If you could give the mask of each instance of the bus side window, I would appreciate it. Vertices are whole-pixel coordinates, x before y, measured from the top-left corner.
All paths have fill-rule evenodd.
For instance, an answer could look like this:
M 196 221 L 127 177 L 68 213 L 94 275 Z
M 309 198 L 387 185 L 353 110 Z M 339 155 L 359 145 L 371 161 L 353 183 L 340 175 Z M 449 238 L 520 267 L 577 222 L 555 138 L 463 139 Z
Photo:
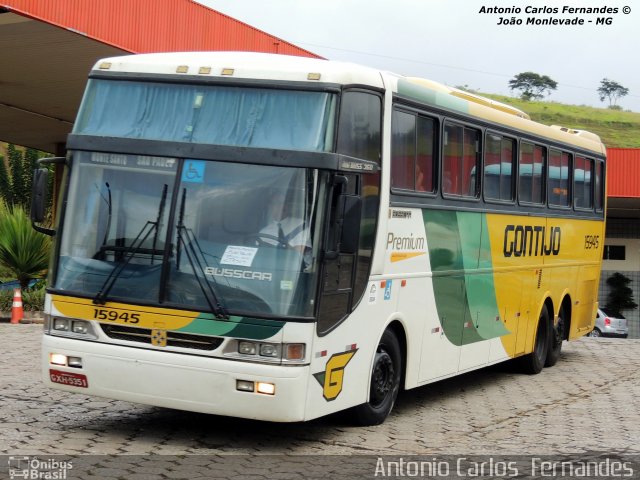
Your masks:
M 414 177 L 414 170 L 416 143 L 416 116 L 402 111 L 394 110 L 392 115 L 391 166 L 391 184 L 392 188 L 408 190 L 414 190 L 415 186 Z
M 502 201 L 512 201 L 514 196 L 513 180 L 515 145 L 515 141 L 495 134 L 486 134 L 486 141 L 484 159 L 484 195 L 486 199 Z
M 589 209 L 593 208 L 592 193 L 592 179 L 593 161 L 580 156 L 576 156 L 574 168 L 574 205 L 576 208 Z
M 603 181 L 604 177 L 604 163 L 600 161 L 597 161 L 595 171 L 595 208 L 597 212 L 602 212 L 603 209 L 604 185 Z
M 546 155 L 546 151 L 544 147 L 523 141 L 520 145 L 519 170 L 519 201 L 524 203 L 543 204 L 545 200 L 544 191 L 544 179 Z
M 381 155 L 381 117 L 382 105 L 381 98 L 377 95 L 360 91 L 347 91 L 342 94 L 338 129 L 337 152 L 351 156 L 380 163 Z
M 434 182 L 435 174 L 435 123 L 433 119 L 401 111 L 394 110 L 392 117 L 392 137 L 391 184 L 392 188 L 421 192 L 435 192 Z
M 442 176 L 442 191 L 445 196 L 478 197 L 478 176 L 474 173 L 478 172 L 479 163 L 480 133 L 474 129 L 448 123 L 445 123 Z
M 548 197 L 550 205 L 560 207 L 566 207 L 570 206 L 570 154 L 551 149 L 550 154 L 548 177 Z

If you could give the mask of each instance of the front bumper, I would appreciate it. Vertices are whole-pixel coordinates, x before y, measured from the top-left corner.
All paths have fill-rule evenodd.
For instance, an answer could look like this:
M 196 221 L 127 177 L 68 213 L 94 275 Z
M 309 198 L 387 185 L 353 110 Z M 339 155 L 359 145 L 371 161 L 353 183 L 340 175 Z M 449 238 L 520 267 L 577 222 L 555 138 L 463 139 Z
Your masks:
M 42 345 L 42 362 L 43 380 L 47 386 L 66 391 L 170 408 L 220 415 L 279 422 L 305 421 L 305 405 L 309 374 L 309 366 L 287 366 L 258 364 L 224 359 L 180 354 L 44 335 Z M 87 376 L 87 388 L 51 382 L 49 369 Z M 274 383 L 276 394 L 270 395 L 236 390 L 236 380 Z M 82 368 L 67 367 L 49 364 L 50 353 L 82 358 Z

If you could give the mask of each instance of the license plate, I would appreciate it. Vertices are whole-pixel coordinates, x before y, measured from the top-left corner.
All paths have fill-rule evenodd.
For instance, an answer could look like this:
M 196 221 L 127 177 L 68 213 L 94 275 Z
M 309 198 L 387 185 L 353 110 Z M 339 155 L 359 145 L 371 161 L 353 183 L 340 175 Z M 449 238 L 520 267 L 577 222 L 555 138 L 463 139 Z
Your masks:
M 49 371 L 50 379 L 53 383 L 57 383 L 65 385 L 78 387 L 83 388 L 88 388 L 88 381 L 86 375 L 66 372 L 50 369 Z

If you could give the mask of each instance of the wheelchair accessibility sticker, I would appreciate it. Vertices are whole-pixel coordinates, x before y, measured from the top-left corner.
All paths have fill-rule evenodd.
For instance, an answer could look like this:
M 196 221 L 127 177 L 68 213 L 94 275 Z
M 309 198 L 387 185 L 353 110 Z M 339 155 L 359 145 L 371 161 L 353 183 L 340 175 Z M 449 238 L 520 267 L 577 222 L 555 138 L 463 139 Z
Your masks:
M 186 160 L 184 164 L 182 175 L 182 182 L 203 183 L 204 179 L 205 171 L 205 162 L 200 160 Z

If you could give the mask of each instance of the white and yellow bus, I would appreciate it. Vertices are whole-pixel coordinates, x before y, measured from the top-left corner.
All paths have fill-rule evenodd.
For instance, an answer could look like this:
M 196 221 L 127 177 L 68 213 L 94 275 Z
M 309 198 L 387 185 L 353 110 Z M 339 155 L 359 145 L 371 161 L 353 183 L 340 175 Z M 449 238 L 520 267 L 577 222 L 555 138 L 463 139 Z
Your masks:
M 425 80 L 404 77 L 359 66 L 313 59 L 250 53 L 219 52 L 154 54 L 104 59 L 93 68 L 75 126 L 68 139 L 64 169 L 46 311 L 42 366 L 46 384 L 58 389 L 164 407 L 279 422 L 307 420 L 350 408 L 359 424 L 378 424 L 387 417 L 400 391 L 515 358 L 531 374 L 557 362 L 563 340 L 574 340 L 593 329 L 604 234 L 605 149 L 596 134 L 537 124 L 515 108 Z M 39 199 L 31 213 L 36 222 L 43 217 Z

